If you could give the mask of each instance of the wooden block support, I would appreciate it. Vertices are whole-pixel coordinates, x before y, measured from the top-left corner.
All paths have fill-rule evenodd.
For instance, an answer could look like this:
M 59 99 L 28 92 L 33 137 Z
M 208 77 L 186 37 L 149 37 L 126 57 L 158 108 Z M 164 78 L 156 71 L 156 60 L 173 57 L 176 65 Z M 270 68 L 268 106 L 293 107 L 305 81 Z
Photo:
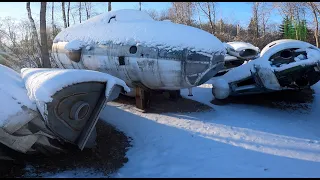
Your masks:
M 140 87 L 136 87 L 136 93 L 135 97 L 136 101 L 136 106 L 138 109 L 145 110 L 147 107 L 148 109 L 149 101 L 149 93 Z

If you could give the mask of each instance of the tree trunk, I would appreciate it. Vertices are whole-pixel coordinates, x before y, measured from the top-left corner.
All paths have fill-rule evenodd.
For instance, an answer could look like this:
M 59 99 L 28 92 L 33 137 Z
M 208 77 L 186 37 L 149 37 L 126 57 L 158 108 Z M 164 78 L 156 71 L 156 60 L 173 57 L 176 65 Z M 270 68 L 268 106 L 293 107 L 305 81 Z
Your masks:
M 263 24 L 263 36 L 265 36 L 266 32 L 266 26 L 264 22 Z
M 73 22 L 74 25 L 76 22 L 76 18 L 75 18 L 73 13 L 71 13 L 72 18 Z
M 62 13 L 64 24 L 64 28 L 67 28 L 67 23 L 65 9 L 65 2 L 62 2 Z
M 67 25 L 69 28 L 70 24 L 70 2 L 68 2 L 68 6 L 67 15 Z
M 208 15 L 208 17 L 211 29 L 211 33 L 214 34 L 215 32 L 214 33 L 215 30 L 214 25 L 212 21 L 211 12 L 211 10 L 209 2 L 205 2 L 207 3 Z
M 90 17 L 90 8 L 91 4 L 88 4 L 91 2 L 85 2 L 85 6 L 87 21 Z
M 38 36 L 37 31 L 34 20 L 33 20 L 31 12 L 30 3 L 31 2 L 26 2 L 26 7 L 28 14 L 28 18 L 30 22 L 32 30 L 33 38 L 36 44 L 36 49 L 38 56 L 39 54 L 41 59 L 41 45 L 40 45 Z M 41 60 L 39 59 L 38 58 L 36 62 L 38 66 L 38 67 L 42 67 Z
M 52 2 L 52 9 L 51 7 L 52 11 L 52 23 L 51 21 L 52 25 L 52 38 L 54 38 L 55 32 L 54 18 L 54 2 Z
M 237 35 L 235 36 L 239 36 L 240 34 L 240 26 L 241 25 L 237 24 Z
M 220 32 L 218 33 L 222 34 L 223 33 L 222 30 L 223 32 L 222 23 L 222 19 L 220 19 L 219 26 L 219 30 Z
M 46 25 L 46 8 L 47 2 L 41 2 L 40 15 L 40 27 L 41 45 L 41 50 L 43 66 L 45 68 L 51 68 L 50 60 L 49 55 L 47 43 Z
M 253 7 L 253 15 L 254 23 L 255 31 L 254 29 L 255 33 L 255 38 L 259 38 L 259 26 L 258 19 L 259 3 L 261 2 L 254 2 Z
M 112 7 L 111 9 L 111 2 L 108 2 L 108 11 L 111 11 Z
M 312 9 L 312 12 L 314 16 L 314 22 L 316 26 L 314 31 L 314 35 L 316 42 L 316 46 L 319 47 L 319 38 L 318 34 L 319 28 L 319 23 L 317 15 L 316 8 L 313 4 L 313 2 L 309 2 Z
M 141 3 L 143 2 L 139 2 L 139 11 L 141 11 Z
M 258 20 L 258 16 L 256 13 L 255 22 L 255 28 L 256 34 L 256 38 L 259 38 L 259 27 Z
M 202 24 L 200 16 L 200 12 L 198 8 L 197 7 L 198 16 L 200 29 L 202 29 Z
M 81 6 L 81 2 L 79 2 L 79 20 L 81 24 L 81 8 L 82 10 Z

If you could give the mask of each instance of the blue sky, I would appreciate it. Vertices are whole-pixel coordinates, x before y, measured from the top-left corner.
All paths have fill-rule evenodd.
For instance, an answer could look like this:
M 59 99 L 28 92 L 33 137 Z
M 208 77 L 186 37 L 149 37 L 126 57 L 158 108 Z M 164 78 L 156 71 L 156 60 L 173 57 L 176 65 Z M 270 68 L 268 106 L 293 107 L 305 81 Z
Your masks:
M 224 18 L 222 19 L 230 23 L 238 23 L 242 26 L 247 26 L 251 17 L 251 2 L 219 2 L 217 5 L 217 19 Z M 10 16 L 18 19 L 23 18 L 27 18 L 26 3 L 24 2 L 0 2 L 0 17 Z M 170 7 L 172 5 L 168 2 L 142 2 L 142 9 L 155 9 L 159 11 L 164 10 Z M 138 2 L 112 2 L 112 10 L 125 9 L 138 9 Z M 31 2 L 32 13 L 36 18 L 38 14 L 39 16 L 40 3 L 36 2 Z M 107 12 L 107 3 L 102 2 L 95 5 L 94 9 L 98 12 Z M 282 18 L 275 10 L 270 18 L 269 23 L 280 23 Z M 205 17 L 202 17 L 203 22 L 205 19 Z M 48 6 L 52 5 L 48 2 Z M 50 11 L 50 9 L 47 10 Z

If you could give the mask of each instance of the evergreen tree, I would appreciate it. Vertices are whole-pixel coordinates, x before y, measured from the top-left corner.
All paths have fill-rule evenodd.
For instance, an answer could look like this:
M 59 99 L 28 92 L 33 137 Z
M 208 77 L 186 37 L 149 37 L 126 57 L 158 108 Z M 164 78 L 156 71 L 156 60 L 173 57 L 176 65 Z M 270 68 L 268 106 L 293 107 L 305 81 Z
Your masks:
M 290 38 L 288 37 L 289 31 L 289 18 L 286 16 L 283 20 L 281 25 L 280 26 L 280 33 L 283 39 L 284 38 Z
M 282 22 L 282 23 L 279 28 L 280 30 L 281 37 L 285 39 L 295 39 L 299 40 L 306 41 L 307 37 L 308 31 L 306 24 L 306 20 L 298 21 L 294 21 L 290 19 L 287 17 L 285 17 Z
M 301 35 L 300 33 L 301 39 L 302 41 L 306 41 L 307 37 L 307 31 L 306 20 L 303 20 L 301 23 Z
M 296 39 L 295 28 L 291 19 L 288 19 L 287 24 L 288 28 L 287 30 L 287 34 L 285 34 L 285 38 L 290 39 Z

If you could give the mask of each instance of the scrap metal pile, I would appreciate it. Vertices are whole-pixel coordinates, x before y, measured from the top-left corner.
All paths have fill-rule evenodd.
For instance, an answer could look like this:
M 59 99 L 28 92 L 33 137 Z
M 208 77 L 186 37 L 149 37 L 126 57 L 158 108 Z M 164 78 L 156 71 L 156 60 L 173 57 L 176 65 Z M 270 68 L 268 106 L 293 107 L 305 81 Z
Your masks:
M 306 42 L 295 40 L 282 39 L 272 42 L 265 46 L 261 52 L 255 47 L 250 44 L 239 42 L 227 43 L 226 47 L 228 55 L 226 56 L 225 63 L 226 68 L 219 73 L 213 78 L 212 89 L 212 93 L 216 99 L 224 99 L 230 96 L 242 95 L 260 93 L 264 93 L 285 90 L 299 90 L 309 88 L 320 80 L 320 50 L 316 47 Z

